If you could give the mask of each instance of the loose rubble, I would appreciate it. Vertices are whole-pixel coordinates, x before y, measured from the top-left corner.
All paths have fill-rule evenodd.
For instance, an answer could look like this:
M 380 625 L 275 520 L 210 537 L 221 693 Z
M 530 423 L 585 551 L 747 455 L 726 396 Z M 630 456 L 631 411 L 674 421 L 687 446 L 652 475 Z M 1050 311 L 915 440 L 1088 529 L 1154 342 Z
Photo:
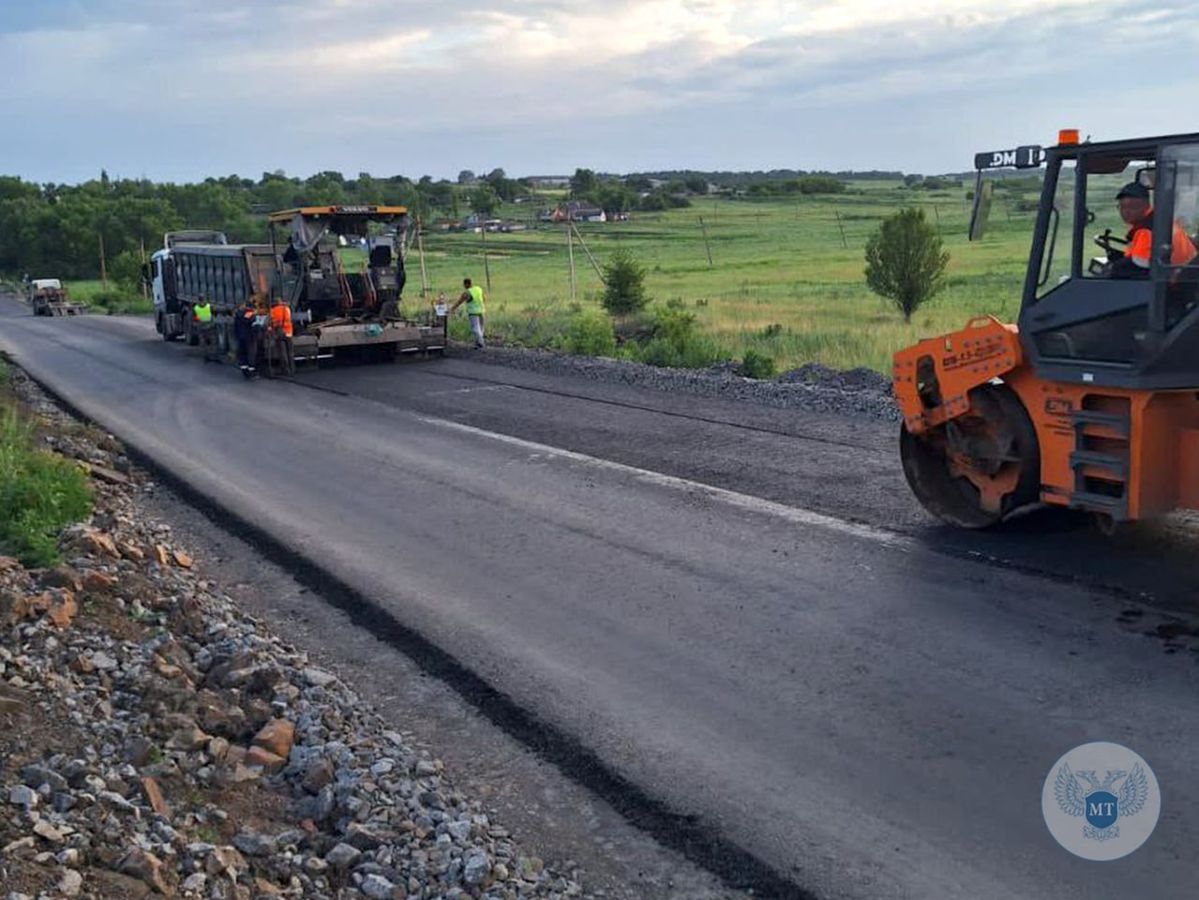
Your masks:
M 579 871 L 567 862 L 568 875 L 528 854 L 480 803 L 456 790 L 442 763 L 387 726 L 343 682 L 270 634 L 262 623 L 240 612 L 219 585 L 202 578 L 167 526 L 139 512 L 137 495 L 153 488 L 110 437 L 71 421 L 15 370 L 10 371 L 19 394 L 47 424 L 46 445 L 91 467 L 96 503 L 92 519 L 63 532 L 63 564 L 50 570 L 28 570 L 10 558 L 0 558 L 0 796 L 0 878 L 9 899 L 62 897 L 303 898 L 563 898 L 583 896 Z
M 701 397 L 749 402 L 774 407 L 853 415 L 864 415 L 883 421 L 899 421 L 900 416 L 891 393 L 891 381 L 875 371 L 861 368 L 841 372 L 813 362 L 783 373 L 773 380 L 759 380 L 740 376 L 734 364 L 722 364 L 701 370 L 660 368 L 630 361 L 572 355 L 555 351 L 496 345 L 490 345 L 484 352 L 463 351 L 471 360 L 553 375 L 580 376 L 596 381 L 693 394 Z

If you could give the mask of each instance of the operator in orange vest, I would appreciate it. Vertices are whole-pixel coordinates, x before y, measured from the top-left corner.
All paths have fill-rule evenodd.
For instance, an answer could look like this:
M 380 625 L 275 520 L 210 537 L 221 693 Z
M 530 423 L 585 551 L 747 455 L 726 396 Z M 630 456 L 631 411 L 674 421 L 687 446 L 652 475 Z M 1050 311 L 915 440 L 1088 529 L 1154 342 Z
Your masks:
M 1131 182 L 1120 189 L 1116 197 L 1121 217 L 1130 227 L 1127 237 L 1128 247 L 1123 253 L 1112 260 L 1111 275 L 1115 278 L 1145 278 L 1149 276 L 1153 247 L 1152 223 L 1153 215 L 1149 189 L 1138 182 Z M 1170 266 L 1186 265 L 1196 257 L 1196 248 L 1177 219 L 1173 224 Z
M 270 327 L 274 344 L 282 359 L 285 372 L 289 375 L 295 375 L 295 368 L 293 350 L 293 326 L 290 306 L 285 303 L 282 297 L 276 296 L 270 311 Z

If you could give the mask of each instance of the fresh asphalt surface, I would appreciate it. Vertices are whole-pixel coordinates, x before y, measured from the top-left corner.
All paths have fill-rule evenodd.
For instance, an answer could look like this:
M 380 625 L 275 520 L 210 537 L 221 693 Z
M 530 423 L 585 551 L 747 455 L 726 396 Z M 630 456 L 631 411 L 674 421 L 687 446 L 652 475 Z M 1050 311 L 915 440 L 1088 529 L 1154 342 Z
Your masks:
M 459 358 L 324 370 L 286 381 L 244 383 L 232 366 L 204 366 L 193 350 L 158 340 L 150 320 L 126 318 L 34 319 L 19 302 L 0 300 L 0 347 L 52 390 L 214 501 L 321 565 L 519 704 L 578 740 L 647 794 L 689 815 L 819 898 L 1178 898 L 1195 896 L 1194 856 L 1199 831 L 1197 649 L 1191 607 L 1199 583 L 1193 562 L 1199 542 L 1184 522 L 1153 526 L 1107 540 L 1065 516 L 1037 516 L 997 534 L 963 534 L 936 527 L 913 505 L 898 473 L 893 426 L 537 375 Z M 1161 821 L 1146 846 L 1117 863 L 1085 863 L 1058 847 L 1041 821 L 1041 783 L 1061 753 L 1093 739 L 1125 743 L 1149 761 L 1163 790 Z

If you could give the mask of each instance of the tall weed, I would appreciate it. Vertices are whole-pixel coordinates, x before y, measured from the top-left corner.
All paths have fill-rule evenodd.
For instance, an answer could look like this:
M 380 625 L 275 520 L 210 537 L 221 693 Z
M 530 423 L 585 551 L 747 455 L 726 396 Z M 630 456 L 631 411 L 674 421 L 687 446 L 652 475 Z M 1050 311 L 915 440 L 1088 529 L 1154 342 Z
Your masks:
M 11 407 L 0 413 L 0 550 L 18 557 L 24 564 L 34 567 L 49 566 L 58 561 L 57 533 L 68 524 L 84 519 L 90 514 L 92 498 L 85 476 L 76 465 L 60 457 L 35 449 L 32 433 Z

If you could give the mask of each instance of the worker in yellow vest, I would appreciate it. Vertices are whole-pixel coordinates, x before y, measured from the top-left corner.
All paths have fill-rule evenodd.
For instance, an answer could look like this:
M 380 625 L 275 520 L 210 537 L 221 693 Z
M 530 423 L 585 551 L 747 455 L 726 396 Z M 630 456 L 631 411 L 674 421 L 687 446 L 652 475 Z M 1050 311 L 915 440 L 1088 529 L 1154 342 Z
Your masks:
M 214 328 L 212 307 L 206 297 L 201 296 L 193 307 L 194 322 L 198 329 L 199 338 L 205 363 L 216 359 L 214 348 Z
M 465 303 L 471 331 L 475 340 L 475 349 L 484 349 L 484 317 L 485 313 L 484 294 L 482 287 L 472 285 L 471 278 L 466 278 L 463 282 L 464 290 L 459 299 L 450 310 L 451 315 L 460 306 Z

